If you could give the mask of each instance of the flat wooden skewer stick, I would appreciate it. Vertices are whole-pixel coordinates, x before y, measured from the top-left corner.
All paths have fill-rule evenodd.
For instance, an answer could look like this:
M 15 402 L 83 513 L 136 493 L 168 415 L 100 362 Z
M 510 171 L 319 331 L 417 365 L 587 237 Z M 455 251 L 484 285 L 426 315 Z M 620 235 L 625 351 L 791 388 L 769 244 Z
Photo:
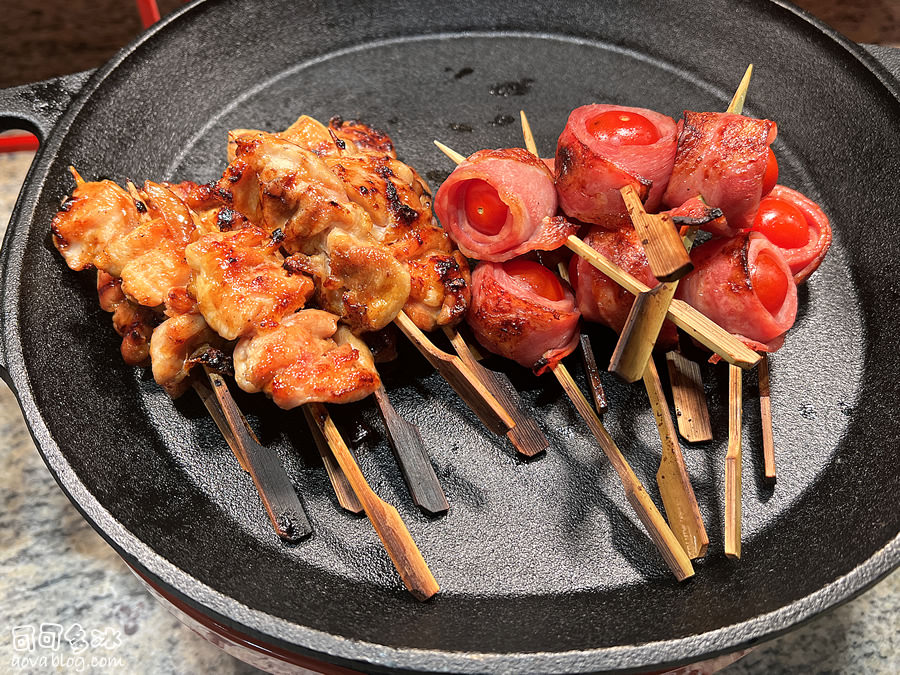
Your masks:
M 516 425 L 505 434 L 519 453 L 527 457 L 532 457 L 549 448 L 549 441 L 533 418 L 527 415 L 522 411 L 513 391 L 512 384 L 502 382 L 501 378 L 506 376 L 490 370 L 480 364 L 466 341 L 455 328 L 445 326 L 444 331 L 461 360 L 467 365 L 510 414 Z
M 766 354 L 763 354 L 758 369 L 760 407 L 761 413 L 763 446 L 764 468 L 764 477 L 767 483 L 775 483 L 777 479 L 775 461 L 774 439 L 772 425 L 769 372 L 769 362 Z
M 632 185 L 626 185 L 620 189 L 626 208 L 645 251 L 651 272 L 659 281 L 668 282 L 679 280 L 694 268 L 671 216 L 667 214 L 647 214 L 639 197 Z
M 347 479 L 336 460 L 316 420 L 308 406 L 304 405 L 302 410 L 309 427 L 316 446 L 321 457 L 331 484 L 335 493 L 338 503 L 343 509 L 357 515 L 363 513 L 363 508 L 353 491 Z M 324 414 L 328 414 L 326 408 Z
M 427 600 L 440 590 L 435 579 L 396 509 L 379 498 L 370 487 L 324 406 L 319 403 L 309 403 L 309 407 L 313 418 L 325 438 L 343 472 L 376 531 L 406 587 L 415 598 L 421 601 Z
M 728 557 L 741 558 L 741 548 L 742 454 L 742 373 L 740 369 L 729 364 L 729 437 L 725 463 L 725 553 Z
M 460 358 L 449 354 L 435 346 L 402 310 L 394 320 L 401 330 L 413 343 L 434 368 L 441 374 L 485 425 L 491 431 L 498 434 L 505 434 L 515 426 L 515 421 L 472 371 Z
M 696 498 L 688 476 L 681 449 L 678 443 L 673 422 L 654 361 L 651 359 L 647 364 L 643 380 L 650 400 L 661 441 L 662 453 L 660 464 L 657 474 L 657 482 L 670 527 L 690 559 L 695 559 L 705 555 L 709 541 Z
M 608 403 L 599 370 L 589 337 L 583 332 L 579 333 L 579 342 L 584 366 L 589 386 L 598 415 L 602 418 L 608 409 Z M 565 263 L 559 263 L 558 270 L 560 275 L 566 282 L 571 283 Z
M 610 372 L 614 372 L 628 382 L 633 382 L 642 377 L 655 345 L 678 286 L 678 279 L 658 285 L 636 296 L 618 340 L 609 365 Z M 691 248 L 697 228 L 690 228 L 680 244 L 686 255 Z M 643 212 L 643 208 L 633 189 L 630 196 L 625 196 L 625 189 L 622 190 L 627 202 L 633 197 L 638 203 L 630 205 L 635 213 Z
M 449 505 L 432 465 L 418 428 L 401 417 L 394 408 L 383 385 L 373 392 L 387 430 L 391 446 L 414 503 L 425 512 L 434 515 L 448 512 Z
M 273 526 L 280 537 L 288 541 L 297 541 L 312 534 L 313 530 L 294 488 L 282 464 L 274 451 L 260 444 L 251 431 L 231 395 L 225 378 L 205 367 L 206 373 L 224 416 L 245 461 L 250 474 Z
M 753 368 L 761 357 L 733 335 L 723 329 L 707 317 L 683 301 L 674 298 L 669 306 L 666 317 L 687 333 L 716 353 L 724 360 L 745 369 Z M 607 258 L 573 235 L 567 239 L 566 246 L 582 257 L 625 289 L 635 295 L 651 289 L 613 263 Z
M 758 363 L 760 356 L 748 348 L 737 338 L 723 329 L 691 306 L 681 300 L 673 300 L 667 313 L 667 318 L 725 360 L 747 370 Z M 574 235 L 567 238 L 566 246 L 634 295 L 651 290 L 647 286 L 622 269 Z M 457 164 L 466 158 L 438 141 L 434 141 L 435 145 L 447 156 Z
M 223 437 L 244 471 L 249 473 L 250 469 L 246 458 L 240 445 L 237 441 L 227 419 L 224 414 L 212 389 L 207 379 L 192 378 L 192 386 L 200 398 Z M 242 421 L 246 422 L 245 417 L 241 414 Z
M 553 367 L 553 371 L 564 390 L 590 429 L 600 446 L 619 476 L 625 490 L 626 497 L 641 521 L 655 545 L 676 577 L 680 581 L 693 576 L 694 572 L 691 562 L 681 545 L 630 466 L 603 425 L 564 365 L 560 362 Z
M 674 351 L 666 353 L 667 364 L 676 412 L 679 434 L 689 442 L 702 442 L 711 440 L 713 436 L 708 408 L 699 365 L 695 362 Z

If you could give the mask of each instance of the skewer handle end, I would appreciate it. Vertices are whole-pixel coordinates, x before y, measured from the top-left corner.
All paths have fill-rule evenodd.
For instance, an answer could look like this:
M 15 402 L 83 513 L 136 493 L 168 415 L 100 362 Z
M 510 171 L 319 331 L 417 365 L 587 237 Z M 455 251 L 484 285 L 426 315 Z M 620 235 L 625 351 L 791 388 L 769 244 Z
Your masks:
M 678 581 L 683 581 L 693 576 L 694 570 L 691 561 L 645 490 L 641 486 L 636 490 L 626 490 L 626 497 L 654 543 Z

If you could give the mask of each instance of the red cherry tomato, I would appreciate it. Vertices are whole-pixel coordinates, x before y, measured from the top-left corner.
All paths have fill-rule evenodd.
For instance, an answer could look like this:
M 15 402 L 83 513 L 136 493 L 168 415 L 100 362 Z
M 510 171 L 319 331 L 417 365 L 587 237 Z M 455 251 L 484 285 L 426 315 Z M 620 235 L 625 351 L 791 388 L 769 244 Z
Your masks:
M 773 197 L 767 197 L 761 201 L 751 229 L 760 232 L 766 236 L 773 244 L 784 249 L 792 249 L 801 248 L 807 245 L 810 235 L 808 222 L 803 212 L 791 202 Z
M 777 260 L 770 251 L 764 250 L 757 255 L 754 267 L 751 270 L 751 283 L 758 298 L 766 309 L 773 314 L 779 310 L 784 302 L 788 289 L 788 285 L 791 281 L 779 265 Z
M 502 201 L 496 189 L 485 181 L 478 179 L 469 180 L 464 198 L 465 214 L 470 224 L 479 232 L 486 235 L 496 235 L 501 231 L 506 221 L 509 210 L 507 205 Z
M 768 156 L 767 163 L 763 179 L 762 194 L 764 196 L 770 193 L 777 183 L 779 174 L 779 169 L 777 159 L 770 146 L 768 150 Z
M 545 298 L 552 301 L 560 301 L 566 296 L 562 286 L 556 275 L 544 266 L 532 261 L 521 259 L 515 259 L 503 263 L 503 268 L 506 273 L 530 287 L 532 291 Z
M 599 114 L 588 122 L 588 131 L 601 141 L 615 143 L 622 145 L 649 145 L 659 140 L 660 136 L 659 131 L 653 123 L 643 116 L 633 112 L 618 110 L 613 110 Z

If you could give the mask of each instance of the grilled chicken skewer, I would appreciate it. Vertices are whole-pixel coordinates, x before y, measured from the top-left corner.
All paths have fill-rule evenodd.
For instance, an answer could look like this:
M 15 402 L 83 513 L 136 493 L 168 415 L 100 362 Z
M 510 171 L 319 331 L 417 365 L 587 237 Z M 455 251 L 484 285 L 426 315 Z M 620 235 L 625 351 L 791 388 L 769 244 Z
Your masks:
M 312 534 L 312 526 L 283 466 L 273 452 L 259 443 L 233 399 L 223 378 L 208 368 L 204 367 L 221 414 L 212 413 L 213 418 L 222 430 L 222 422 L 227 429 L 223 435 L 243 468 L 250 474 L 275 531 L 283 540 L 296 541 Z M 127 186 L 130 195 L 138 206 L 139 220 L 146 225 L 152 224 L 145 198 L 130 181 Z M 202 385 L 194 385 L 208 409 L 212 408 L 210 399 Z
M 291 254 L 285 262 L 290 269 L 310 274 L 316 282 L 316 302 L 340 316 L 355 331 L 379 330 L 393 319 L 419 350 L 445 376 L 456 391 L 494 433 L 505 433 L 515 424 L 505 410 L 461 361 L 438 350 L 421 330 L 456 323 L 465 311 L 468 293 L 466 260 L 450 246 L 448 237 L 433 220 L 427 188 L 414 171 L 393 157 L 393 151 L 372 140 L 373 130 L 357 128 L 358 134 L 347 138 L 347 127 L 339 123 L 328 129 L 311 118 L 303 117 L 283 133 L 233 132 L 233 158 L 219 187 L 231 207 L 255 221 L 284 232 L 283 247 Z

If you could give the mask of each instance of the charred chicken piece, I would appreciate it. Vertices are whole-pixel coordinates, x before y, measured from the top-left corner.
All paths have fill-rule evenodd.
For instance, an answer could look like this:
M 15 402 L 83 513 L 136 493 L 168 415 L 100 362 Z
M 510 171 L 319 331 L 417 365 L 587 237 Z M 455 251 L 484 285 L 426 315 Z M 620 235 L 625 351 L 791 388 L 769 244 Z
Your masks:
M 439 326 L 456 324 L 463 318 L 470 300 L 470 274 L 467 261 L 459 251 L 455 250 L 447 234 L 434 219 L 431 207 L 431 195 L 426 184 L 415 171 L 405 164 L 388 156 L 359 155 L 328 157 L 324 162 L 346 185 L 349 198 L 364 209 L 373 223 L 372 235 L 388 248 L 398 260 L 406 265 L 411 277 L 411 291 L 404 309 L 420 329 L 430 331 Z
M 198 303 L 199 311 L 214 330 L 228 341 L 250 334 L 260 327 L 273 326 L 285 317 L 303 307 L 314 290 L 312 281 L 306 275 L 294 274 L 283 268 L 283 258 L 279 252 L 280 238 L 272 237 L 260 228 L 252 227 L 231 232 L 219 232 L 206 234 L 186 248 L 185 255 L 194 275 L 189 290 Z
M 134 200 L 123 188 L 111 181 L 84 182 L 73 168 L 69 168 L 78 183 L 73 193 L 62 205 L 52 222 L 51 228 L 54 244 L 70 268 L 77 271 L 97 267 L 96 260 L 114 239 L 127 234 L 138 225 L 138 212 Z
M 283 248 L 295 255 L 292 270 L 310 273 L 316 281 L 316 302 L 324 309 L 338 315 L 357 333 L 380 329 L 391 322 L 407 301 L 410 289 L 410 277 L 405 265 L 396 260 L 391 251 L 373 237 L 371 219 L 363 209 L 349 200 L 343 183 L 316 154 L 275 135 L 259 133 L 236 139 L 236 154 L 219 184 L 222 191 L 230 195 L 230 206 L 270 232 L 283 231 Z
M 235 378 L 241 388 L 249 392 L 265 391 L 280 408 L 288 409 L 310 402 L 344 403 L 359 400 L 375 391 L 381 383 L 369 349 L 345 327 L 338 328 L 338 316 L 321 310 L 307 309 L 288 316 L 277 326 L 261 329 L 253 335 L 240 341 L 234 351 Z

